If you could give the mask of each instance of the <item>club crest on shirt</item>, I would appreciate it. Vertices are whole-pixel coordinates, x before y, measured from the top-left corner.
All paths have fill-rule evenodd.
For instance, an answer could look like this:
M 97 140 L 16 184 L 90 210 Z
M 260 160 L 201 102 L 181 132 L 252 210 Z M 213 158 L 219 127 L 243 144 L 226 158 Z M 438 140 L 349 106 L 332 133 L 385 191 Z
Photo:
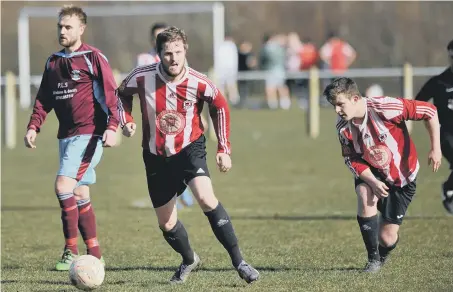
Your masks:
M 369 148 L 364 150 L 363 158 L 366 161 L 372 166 L 378 169 L 384 169 L 388 167 L 389 166 L 392 159 L 392 154 L 390 150 L 387 146 L 383 145 L 374 145 Z
M 385 133 L 381 133 L 383 134 L 380 134 L 378 138 L 380 142 L 384 142 L 387 138 L 387 134 Z
M 72 80 L 77 81 L 81 79 L 80 74 L 80 70 L 72 70 L 71 76 Z
M 164 111 L 163 111 L 157 116 L 156 121 L 157 128 L 164 134 L 169 135 L 176 135 L 182 132 L 185 127 L 185 118 L 182 114 L 175 110 L 166 110 Z
M 193 107 L 195 103 L 195 102 L 187 100 L 185 101 L 184 101 L 183 105 L 183 109 L 186 110 L 187 110 Z

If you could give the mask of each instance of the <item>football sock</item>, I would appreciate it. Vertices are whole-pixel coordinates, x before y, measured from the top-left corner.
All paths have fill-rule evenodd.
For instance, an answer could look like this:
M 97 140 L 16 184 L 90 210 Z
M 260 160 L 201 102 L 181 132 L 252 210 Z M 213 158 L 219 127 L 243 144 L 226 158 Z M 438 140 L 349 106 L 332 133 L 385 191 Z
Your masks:
M 181 255 L 183 260 L 184 264 L 190 265 L 190 264 L 194 263 L 194 253 L 190 245 L 187 232 L 185 228 L 182 223 L 178 220 L 175 226 L 169 231 L 163 231 L 163 235 L 165 239 L 168 243 L 175 251 Z
M 291 105 L 291 99 L 287 96 L 283 97 L 281 97 L 280 100 L 280 106 L 281 108 L 286 110 L 290 109 Z
M 453 190 L 453 171 L 452 171 L 449 176 L 447 180 L 444 184 L 445 190 Z
M 75 197 L 74 197 L 73 193 L 61 193 L 57 195 L 61 210 L 61 218 L 63 225 L 63 231 L 65 239 L 65 249 L 69 249 L 74 254 L 78 254 L 77 242 L 78 230 L 77 226 L 79 214 Z
M 89 198 L 82 200 L 78 200 L 77 203 L 79 215 L 78 226 L 83 239 L 87 247 L 87 253 L 96 257 L 100 259 L 101 257 L 101 253 L 99 243 L 97 239 L 96 224 L 96 217 Z
M 368 260 L 380 260 L 378 246 L 378 217 L 379 216 L 375 215 L 371 217 L 363 217 L 357 216 L 357 220 L 361 231 L 362 237 L 366 247 L 368 254 Z
M 386 258 L 393 249 L 395 249 L 399 241 L 399 235 L 396 241 L 393 245 L 386 247 L 379 244 L 379 254 L 381 258 Z
M 235 234 L 231 221 L 226 211 L 223 207 L 220 202 L 215 209 L 211 211 L 205 213 L 208 219 L 212 229 L 215 235 L 218 240 L 224 247 L 228 252 L 231 258 L 233 266 L 237 267 L 243 260 L 238 244 L 238 241 Z

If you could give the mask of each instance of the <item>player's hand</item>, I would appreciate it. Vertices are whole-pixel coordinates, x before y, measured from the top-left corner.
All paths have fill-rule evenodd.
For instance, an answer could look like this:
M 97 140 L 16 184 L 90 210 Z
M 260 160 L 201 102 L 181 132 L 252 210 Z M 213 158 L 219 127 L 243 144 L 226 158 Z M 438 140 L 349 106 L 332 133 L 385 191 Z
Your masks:
M 216 161 L 219 169 L 221 172 L 227 172 L 231 169 L 232 165 L 231 159 L 229 155 L 225 153 L 217 153 L 216 157 Z
M 374 194 L 375 195 L 379 198 L 384 198 L 388 196 L 389 195 L 387 191 L 389 190 L 388 186 L 383 182 L 378 180 L 376 180 L 371 186 L 372 189 Z
M 103 146 L 106 147 L 112 147 L 116 145 L 116 141 L 117 135 L 116 137 L 116 132 L 112 130 L 105 130 L 104 134 L 103 135 L 102 142 L 103 140 Z
M 432 165 L 433 172 L 437 172 L 441 165 L 442 155 L 442 153 L 440 149 L 434 149 L 430 151 L 428 157 L 428 166 L 431 165 Z
M 124 126 L 122 131 L 123 135 L 127 137 L 131 137 L 135 134 L 136 128 L 136 124 L 131 122 L 129 122 Z
M 31 129 L 29 129 L 26 134 L 24 138 L 24 142 L 26 147 L 29 148 L 36 148 L 35 144 L 35 140 L 37 136 L 37 132 L 35 130 Z

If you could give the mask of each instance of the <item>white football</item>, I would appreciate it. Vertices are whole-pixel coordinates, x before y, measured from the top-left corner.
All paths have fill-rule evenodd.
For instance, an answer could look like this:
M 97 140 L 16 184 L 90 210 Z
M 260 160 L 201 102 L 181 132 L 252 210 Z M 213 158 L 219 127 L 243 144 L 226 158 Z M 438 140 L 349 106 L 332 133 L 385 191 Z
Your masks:
M 101 261 L 97 258 L 91 255 L 83 255 L 76 258 L 72 263 L 70 267 L 69 273 L 69 277 L 72 284 L 76 287 L 81 290 L 88 291 L 96 289 L 101 286 L 104 280 L 105 274 L 104 266 Z

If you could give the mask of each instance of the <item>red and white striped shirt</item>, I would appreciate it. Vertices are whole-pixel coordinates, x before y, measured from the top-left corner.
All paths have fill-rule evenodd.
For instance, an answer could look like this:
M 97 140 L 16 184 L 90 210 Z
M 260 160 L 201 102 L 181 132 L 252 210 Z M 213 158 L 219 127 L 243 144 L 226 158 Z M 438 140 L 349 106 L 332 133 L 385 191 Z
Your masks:
M 393 185 L 402 187 L 411 182 L 416 178 L 419 168 L 418 158 L 415 146 L 408 132 L 405 122 L 407 120 L 429 120 L 436 114 L 437 108 L 429 103 L 401 98 L 383 97 L 366 98 L 366 113 L 362 124 L 357 125 L 352 121 L 345 121 L 339 117 L 336 126 L 342 148 L 342 154 L 346 164 L 357 179 L 363 171 L 371 167 L 379 172 L 387 181 Z
M 228 105 L 224 97 L 207 77 L 187 66 L 185 75 L 178 82 L 168 82 L 160 70 L 160 63 L 150 65 L 137 67 L 127 76 L 118 89 L 117 93 L 120 99 L 119 104 L 119 113 L 121 126 L 129 122 L 134 122 L 132 115 L 132 103 L 134 94 L 138 94 L 142 113 L 143 148 L 154 154 L 169 157 L 179 152 L 202 135 L 204 130 L 201 118 L 204 101 L 209 104 L 210 113 L 218 140 L 218 153 L 231 153 L 229 137 L 230 122 Z

